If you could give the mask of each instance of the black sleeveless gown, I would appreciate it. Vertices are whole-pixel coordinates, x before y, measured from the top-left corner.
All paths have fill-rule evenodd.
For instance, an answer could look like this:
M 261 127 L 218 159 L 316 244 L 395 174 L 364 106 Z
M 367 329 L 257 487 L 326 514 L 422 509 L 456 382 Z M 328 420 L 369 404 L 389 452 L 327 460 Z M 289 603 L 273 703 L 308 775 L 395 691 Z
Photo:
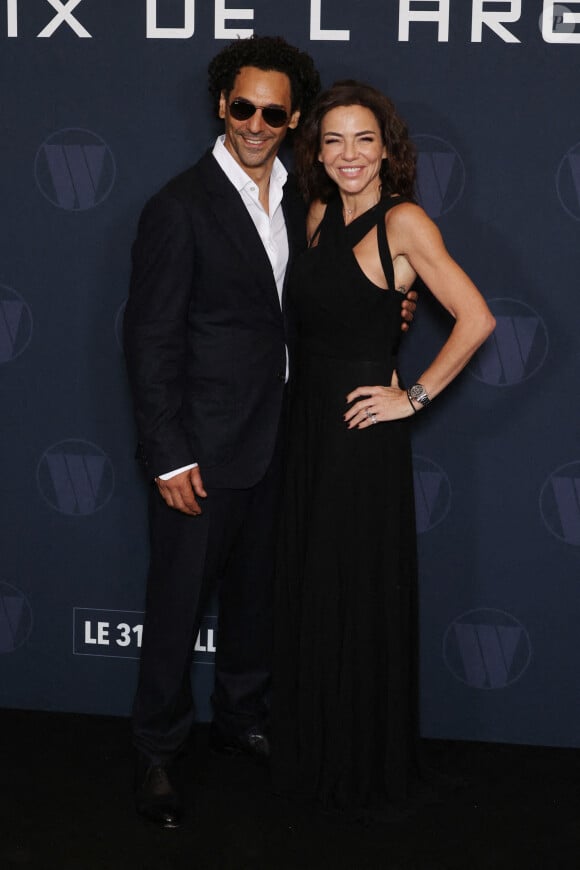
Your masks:
M 413 764 L 416 733 L 416 550 L 410 443 L 407 420 L 379 423 L 363 430 L 348 430 L 344 420 L 347 393 L 358 386 L 390 384 L 401 334 L 401 295 L 394 291 L 393 267 L 385 233 L 385 212 L 405 200 L 384 200 L 345 227 L 339 196 L 328 204 L 317 242 L 296 261 L 289 279 L 288 304 L 298 327 L 290 403 L 289 450 L 276 588 L 272 731 L 273 744 L 272 773 L 275 791 L 316 799 L 328 807 L 366 807 L 382 800 L 403 802 Z M 376 226 L 388 291 L 377 287 L 361 270 L 351 249 Z

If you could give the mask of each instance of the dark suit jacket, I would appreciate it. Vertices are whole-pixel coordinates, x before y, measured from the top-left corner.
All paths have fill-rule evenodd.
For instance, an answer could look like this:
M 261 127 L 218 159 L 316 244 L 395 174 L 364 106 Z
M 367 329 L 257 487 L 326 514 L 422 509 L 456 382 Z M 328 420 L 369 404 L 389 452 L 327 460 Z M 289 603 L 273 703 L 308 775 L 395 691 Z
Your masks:
M 258 233 L 237 191 L 209 152 L 196 165 L 168 183 L 144 208 L 132 252 L 133 270 L 124 326 L 124 345 L 135 408 L 141 457 L 151 478 L 197 460 L 206 486 L 244 488 L 255 484 L 263 476 L 272 456 L 280 415 L 285 376 L 285 326 L 272 269 Z M 291 256 L 305 245 L 305 210 L 290 178 L 285 186 L 283 204 Z

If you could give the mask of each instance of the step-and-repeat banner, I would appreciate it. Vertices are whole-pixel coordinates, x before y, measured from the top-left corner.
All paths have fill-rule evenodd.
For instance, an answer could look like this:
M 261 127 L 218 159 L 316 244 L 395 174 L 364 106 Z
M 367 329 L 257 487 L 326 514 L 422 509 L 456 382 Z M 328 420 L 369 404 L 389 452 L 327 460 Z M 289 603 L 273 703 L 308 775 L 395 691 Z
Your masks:
M 420 564 L 422 734 L 437 737 L 574 746 L 580 741 L 580 459 L 578 398 L 580 378 L 580 118 L 577 87 L 580 64 L 580 2 L 543 0 L 298 0 L 291 4 L 254 0 L 160 0 L 0 0 L 0 435 L 0 704 L 5 707 L 124 714 L 130 711 L 141 641 L 147 556 L 146 485 L 134 459 L 135 436 L 122 354 L 120 327 L 127 293 L 130 248 L 142 203 L 168 179 L 195 161 L 220 131 L 207 95 L 206 66 L 218 50 L 237 35 L 280 34 L 315 56 L 325 85 L 345 76 L 366 80 L 390 94 L 409 123 L 418 151 L 420 202 L 439 225 L 451 251 L 480 287 L 497 318 L 497 330 L 455 384 L 413 423 Z M 404 345 L 402 372 L 411 383 L 449 329 L 448 319 L 424 291 L 415 324 Z M 208 718 L 214 654 L 218 638 L 216 609 L 211 607 L 197 641 L 193 662 L 199 718 Z

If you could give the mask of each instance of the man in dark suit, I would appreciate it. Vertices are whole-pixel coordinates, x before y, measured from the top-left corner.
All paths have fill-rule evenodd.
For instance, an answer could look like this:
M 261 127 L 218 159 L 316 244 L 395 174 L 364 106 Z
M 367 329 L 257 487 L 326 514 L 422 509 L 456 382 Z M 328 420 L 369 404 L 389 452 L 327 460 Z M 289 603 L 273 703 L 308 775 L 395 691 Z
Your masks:
M 271 632 L 270 608 L 276 511 L 281 465 L 280 423 L 287 372 L 283 287 L 288 257 L 305 245 L 305 209 L 276 154 L 288 129 L 296 128 L 301 111 L 319 90 L 319 78 L 310 57 L 277 38 L 240 39 L 223 50 L 209 65 L 210 84 L 226 133 L 195 166 L 168 183 L 144 208 L 133 250 L 133 272 L 125 319 L 125 347 L 143 462 L 153 484 L 150 499 L 150 563 L 140 674 L 133 715 L 134 741 L 139 754 L 136 788 L 137 809 L 166 828 L 179 826 L 182 814 L 181 800 L 172 780 L 172 764 L 187 739 L 193 719 L 190 672 L 193 648 L 208 595 L 219 588 L 219 627 L 211 740 L 213 748 L 268 756 L 267 701 Z
M 283 140 L 319 89 L 319 78 L 310 57 L 279 38 L 265 37 L 237 41 L 220 52 L 209 66 L 210 87 L 226 132 L 196 165 L 169 183 L 145 205 L 133 250 L 133 272 L 125 319 L 125 347 L 143 462 L 153 483 L 150 498 L 150 563 L 139 682 L 134 706 L 133 733 L 138 754 L 136 800 L 138 811 L 167 829 L 180 826 L 182 803 L 173 781 L 172 764 L 186 742 L 193 719 L 190 670 L 193 648 L 208 595 L 219 589 L 219 624 L 210 743 L 218 751 L 242 751 L 261 758 L 268 757 L 267 710 L 271 638 L 271 599 L 276 519 L 282 459 L 283 409 L 287 362 L 283 289 L 288 259 L 305 246 L 305 207 L 276 155 Z

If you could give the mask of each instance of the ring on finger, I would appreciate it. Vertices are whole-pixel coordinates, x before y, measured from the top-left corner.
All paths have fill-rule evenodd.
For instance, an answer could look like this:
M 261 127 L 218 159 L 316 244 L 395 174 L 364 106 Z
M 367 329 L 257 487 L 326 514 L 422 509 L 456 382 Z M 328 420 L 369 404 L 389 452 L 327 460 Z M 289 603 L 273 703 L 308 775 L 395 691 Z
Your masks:
M 371 411 L 369 407 L 368 406 L 365 410 L 366 417 L 370 419 L 373 416 Z
M 377 418 L 375 413 L 372 413 L 368 416 L 370 416 L 371 422 L 373 425 L 377 423 Z

